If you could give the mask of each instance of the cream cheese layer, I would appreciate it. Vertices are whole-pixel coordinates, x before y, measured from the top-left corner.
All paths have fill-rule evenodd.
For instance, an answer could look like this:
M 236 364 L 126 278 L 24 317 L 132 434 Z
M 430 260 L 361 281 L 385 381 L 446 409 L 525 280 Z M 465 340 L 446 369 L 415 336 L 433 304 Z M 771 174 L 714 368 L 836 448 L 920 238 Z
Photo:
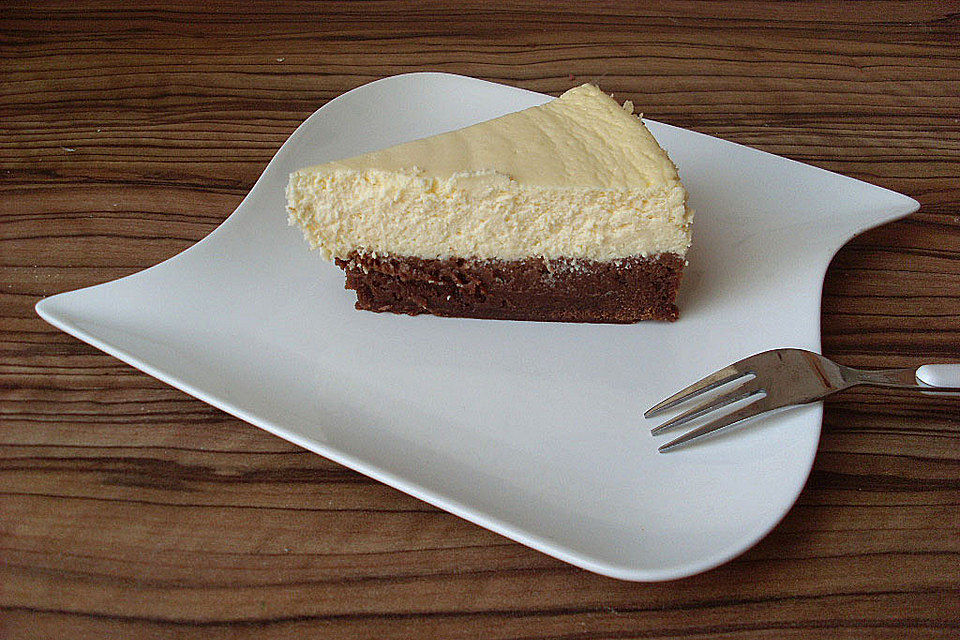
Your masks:
M 311 245 L 328 257 L 345 257 L 354 251 L 426 258 L 458 257 L 511 260 L 533 257 L 603 260 L 668 253 L 684 255 L 689 246 L 692 217 L 677 170 L 639 118 L 592 85 L 582 85 L 549 103 L 455 131 L 292 173 L 286 193 L 290 223 L 299 225 Z

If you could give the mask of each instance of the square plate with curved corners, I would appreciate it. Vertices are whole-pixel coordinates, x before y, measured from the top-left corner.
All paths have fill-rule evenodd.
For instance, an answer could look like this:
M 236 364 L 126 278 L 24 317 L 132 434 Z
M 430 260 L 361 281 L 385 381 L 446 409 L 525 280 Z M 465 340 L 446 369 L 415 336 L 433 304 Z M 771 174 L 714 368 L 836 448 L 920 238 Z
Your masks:
M 670 454 L 660 454 L 642 410 L 704 374 L 756 351 L 787 346 L 819 350 L 820 295 L 824 272 L 832 256 L 853 234 L 916 211 L 919 203 L 903 195 L 767 153 L 656 122 L 647 123 L 679 167 L 697 213 L 678 322 L 607 326 L 410 317 L 354 311 L 354 292 L 343 290 L 343 272 L 308 250 L 299 230 L 286 225 L 284 190 L 290 171 L 457 128 L 548 101 L 548 96 L 462 76 L 418 73 L 385 78 L 345 93 L 313 114 L 286 141 L 237 210 L 205 240 L 163 263 L 123 279 L 41 300 L 37 312 L 53 325 L 175 387 L 281 437 L 503 535 L 585 569 L 623 579 L 649 581 L 682 577 L 709 569 L 743 552 L 771 530 L 792 505 L 808 477 L 818 442 L 823 409 L 817 405 L 784 412 Z

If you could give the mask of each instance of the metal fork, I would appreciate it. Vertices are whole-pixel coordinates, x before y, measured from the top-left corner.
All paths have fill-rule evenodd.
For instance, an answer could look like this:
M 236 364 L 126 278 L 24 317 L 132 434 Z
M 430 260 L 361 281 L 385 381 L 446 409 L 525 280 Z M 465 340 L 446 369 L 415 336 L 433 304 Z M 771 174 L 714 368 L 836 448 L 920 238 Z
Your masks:
M 834 393 L 859 385 L 901 389 L 918 389 L 935 392 L 960 392 L 960 364 L 930 364 L 912 368 L 873 370 L 860 370 L 840 365 L 818 354 L 800 349 L 786 348 L 767 351 L 750 356 L 709 375 L 660 402 L 645 412 L 644 417 L 650 418 L 714 389 L 740 379 L 745 380 L 733 390 L 698 405 L 652 429 L 653 436 L 717 411 L 738 401 L 752 399 L 749 404 L 716 418 L 660 447 L 659 452 L 666 452 L 696 439 L 780 408 L 814 402 Z

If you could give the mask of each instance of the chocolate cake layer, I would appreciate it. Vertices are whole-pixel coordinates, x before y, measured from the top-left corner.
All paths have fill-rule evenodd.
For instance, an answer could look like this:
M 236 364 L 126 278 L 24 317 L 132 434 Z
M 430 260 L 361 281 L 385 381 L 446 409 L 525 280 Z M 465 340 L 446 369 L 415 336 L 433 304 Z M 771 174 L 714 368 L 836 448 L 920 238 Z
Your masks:
M 353 253 L 346 259 L 336 259 L 337 264 L 346 272 L 346 288 L 357 292 L 356 309 L 417 315 L 425 312 L 440 316 L 499 319 L 607 323 L 631 323 L 648 319 L 676 321 L 678 314 L 675 300 L 685 260 L 675 254 L 668 253 L 649 258 L 636 257 L 607 262 L 584 260 L 547 260 L 539 258 L 512 261 L 373 256 Z

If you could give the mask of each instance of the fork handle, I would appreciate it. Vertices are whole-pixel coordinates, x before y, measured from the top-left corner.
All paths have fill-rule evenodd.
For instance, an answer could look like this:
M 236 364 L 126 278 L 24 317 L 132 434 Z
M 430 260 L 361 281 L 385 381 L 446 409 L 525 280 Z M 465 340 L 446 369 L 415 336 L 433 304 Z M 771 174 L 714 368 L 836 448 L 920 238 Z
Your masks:
M 865 385 L 889 388 L 912 389 L 934 392 L 960 392 L 960 364 L 928 364 L 915 368 L 897 369 L 863 370 L 846 368 L 843 374 L 848 383 L 855 385 Z
M 938 388 L 960 388 L 960 364 L 927 364 L 918 368 L 916 372 L 916 379 L 923 384 Z

